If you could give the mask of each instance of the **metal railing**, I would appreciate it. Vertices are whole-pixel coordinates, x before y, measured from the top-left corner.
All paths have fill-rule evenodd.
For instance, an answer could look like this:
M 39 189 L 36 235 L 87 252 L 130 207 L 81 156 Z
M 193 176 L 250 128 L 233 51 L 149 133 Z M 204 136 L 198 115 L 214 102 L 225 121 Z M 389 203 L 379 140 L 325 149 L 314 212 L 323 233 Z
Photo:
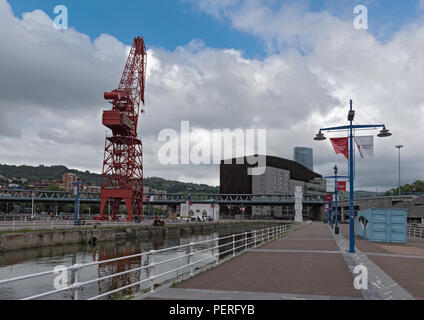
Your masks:
M 178 278 L 180 271 L 187 270 L 182 274 L 193 276 L 195 272 L 195 266 L 203 263 L 202 267 L 217 265 L 222 256 L 222 262 L 226 261 L 224 254 L 229 258 L 236 256 L 236 255 L 281 237 L 290 232 L 301 227 L 304 223 L 292 223 L 273 227 L 235 234 L 177 246 L 126 256 L 83 264 L 77 264 L 58 270 L 52 270 L 8 279 L 0 280 L 0 286 L 5 284 L 54 274 L 58 274 L 58 272 L 71 271 L 73 280 L 71 285 L 66 284 L 61 288 L 23 298 L 23 300 L 31 300 L 46 297 L 63 292 L 72 292 L 74 301 L 79 299 L 81 289 L 85 286 L 127 274 L 133 273 L 137 271 L 146 270 L 148 275 L 144 278 L 106 292 L 91 297 L 87 300 L 93 300 L 102 298 L 136 286 L 147 285 L 153 293 L 157 284 Z M 87 267 L 115 262 L 126 259 L 138 258 L 145 257 L 147 261 L 144 265 L 124 271 L 85 281 L 81 281 L 80 276 L 80 271 Z M 155 259 L 157 254 L 185 249 L 185 254 L 180 255 L 161 261 Z M 159 271 L 158 266 L 164 268 L 169 267 L 171 262 L 177 261 L 182 259 L 184 263 L 178 267 Z M 162 280 L 166 275 L 171 275 L 171 279 Z M 210 255 L 205 258 L 203 254 L 210 252 Z
M 413 237 L 424 238 L 424 228 L 414 227 L 408 226 L 407 231 L 407 233 L 408 235 Z

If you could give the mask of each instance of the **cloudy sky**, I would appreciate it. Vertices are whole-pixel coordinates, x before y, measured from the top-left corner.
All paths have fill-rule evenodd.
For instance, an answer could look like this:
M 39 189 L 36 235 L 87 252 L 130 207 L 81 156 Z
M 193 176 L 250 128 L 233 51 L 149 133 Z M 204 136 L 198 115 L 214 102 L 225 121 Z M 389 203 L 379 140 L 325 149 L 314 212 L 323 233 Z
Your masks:
M 238 129 L 258 128 L 267 130 L 267 154 L 291 159 L 294 146 L 313 147 L 315 171 L 324 175 L 330 175 L 336 162 L 342 174 L 347 174 L 347 162 L 342 155 L 335 154 L 328 139 L 320 143 L 312 140 L 318 128 L 345 124 L 349 101 L 353 98 L 357 124 L 385 123 L 394 136 L 375 140 L 375 158 L 356 160 L 356 188 L 382 191 L 397 185 L 397 144 L 402 144 L 402 181 L 407 184 L 424 177 L 423 145 L 424 105 L 424 1 L 353 0 L 298 0 L 294 1 L 262 0 L 210 0 L 106 1 L 0 0 L 0 163 L 12 164 L 49 165 L 63 164 L 71 168 L 101 172 L 106 128 L 101 125 L 101 111 L 110 107 L 102 94 L 117 87 L 133 37 L 144 35 L 148 51 L 148 62 L 145 113 L 139 123 L 139 133 L 144 141 L 144 175 L 219 185 L 219 167 L 215 165 L 160 165 L 157 154 L 162 143 L 158 141 L 159 131 L 168 128 L 180 131 L 181 121 L 189 121 L 192 129 Z M 55 5 L 65 5 L 68 9 L 68 30 L 58 30 L 53 27 Z M 354 29 L 354 7 L 360 4 L 368 8 L 368 30 Z M 346 134 L 342 132 L 326 135 L 330 137 L 339 137 Z M 377 134 L 378 130 L 358 134 Z

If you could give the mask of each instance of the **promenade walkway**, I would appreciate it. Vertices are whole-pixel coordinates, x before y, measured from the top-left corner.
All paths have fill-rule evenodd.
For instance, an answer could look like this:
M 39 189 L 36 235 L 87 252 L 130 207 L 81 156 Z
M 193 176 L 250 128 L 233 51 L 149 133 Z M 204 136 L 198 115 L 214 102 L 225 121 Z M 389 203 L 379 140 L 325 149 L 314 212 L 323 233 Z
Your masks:
M 424 274 L 419 270 L 424 270 L 424 239 L 410 239 L 407 245 L 373 243 L 363 240 L 357 240 L 357 252 L 353 254 L 348 253 L 348 225 L 341 225 L 341 235 L 334 235 L 329 226 L 321 222 L 314 222 L 284 237 L 256 248 L 182 282 L 175 287 L 158 288 L 155 292 L 142 296 L 146 299 L 217 300 L 263 300 L 288 300 L 313 299 L 317 300 L 364 299 L 388 300 L 393 299 L 424 299 Z M 367 289 L 358 290 L 354 289 L 354 267 L 359 264 L 363 264 L 368 268 L 369 284 Z

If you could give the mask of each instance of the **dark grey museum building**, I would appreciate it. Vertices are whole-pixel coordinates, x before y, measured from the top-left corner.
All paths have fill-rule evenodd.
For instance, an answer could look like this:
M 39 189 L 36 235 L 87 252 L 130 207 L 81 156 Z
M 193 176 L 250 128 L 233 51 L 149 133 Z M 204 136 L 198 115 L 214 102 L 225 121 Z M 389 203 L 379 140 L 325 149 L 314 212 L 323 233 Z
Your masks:
M 260 175 L 249 175 L 248 169 L 256 167 L 258 165 L 249 165 L 256 162 L 254 156 L 235 158 L 229 160 L 221 161 L 220 170 L 220 194 L 227 194 L 280 195 L 294 195 L 295 186 L 301 186 L 304 196 L 324 197 L 326 192 L 326 183 L 322 176 L 310 170 L 297 162 L 273 156 L 260 156 L 263 160 L 258 162 L 265 165 L 264 173 Z M 285 205 L 283 206 L 260 206 L 246 207 L 245 213 L 246 217 L 259 218 L 277 218 L 290 220 L 294 218 L 294 209 L 293 205 Z M 303 212 L 304 218 L 313 219 L 320 219 L 320 214 L 316 208 L 304 206 Z M 221 206 L 220 213 L 222 217 L 233 216 L 239 214 L 239 207 Z

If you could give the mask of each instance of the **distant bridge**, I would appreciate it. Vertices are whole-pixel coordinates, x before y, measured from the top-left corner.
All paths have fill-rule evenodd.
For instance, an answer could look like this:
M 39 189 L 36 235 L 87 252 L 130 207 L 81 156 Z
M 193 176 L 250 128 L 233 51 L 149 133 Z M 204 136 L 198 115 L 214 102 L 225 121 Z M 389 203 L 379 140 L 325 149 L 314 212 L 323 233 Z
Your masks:
M 416 219 L 421 220 L 424 224 L 424 194 L 417 193 L 413 194 L 382 196 L 359 197 L 355 197 L 354 204 L 355 212 L 372 208 L 404 208 L 408 210 L 408 218 Z M 341 220 L 345 220 L 348 219 L 349 211 L 349 200 L 345 199 L 340 199 L 338 203 L 338 211 L 341 216 Z
M 188 201 L 195 203 L 206 204 L 230 205 L 269 206 L 273 206 L 291 204 L 295 202 L 294 196 L 288 195 L 230 194 L 155 194 L 151 193 L 144 196 L 143 201 L 144 204 L 159 205 L 179 205 Z M 28 190 L 14 189 L 4 189 L 0 191 L 0 202 L 30 202 L 33 200 L 37 202 L 73 203 L 75 199 L 74 193 L 63 191 Z M 95 204 L 100 202 L 100 193 L 94 193 L 81 191 L 79 197 L 81 203 L 91 203 Z M 314 196 L 304 196 L 303 203 L 314 205 L 323 205 L 325 202 L 322 197 Z

